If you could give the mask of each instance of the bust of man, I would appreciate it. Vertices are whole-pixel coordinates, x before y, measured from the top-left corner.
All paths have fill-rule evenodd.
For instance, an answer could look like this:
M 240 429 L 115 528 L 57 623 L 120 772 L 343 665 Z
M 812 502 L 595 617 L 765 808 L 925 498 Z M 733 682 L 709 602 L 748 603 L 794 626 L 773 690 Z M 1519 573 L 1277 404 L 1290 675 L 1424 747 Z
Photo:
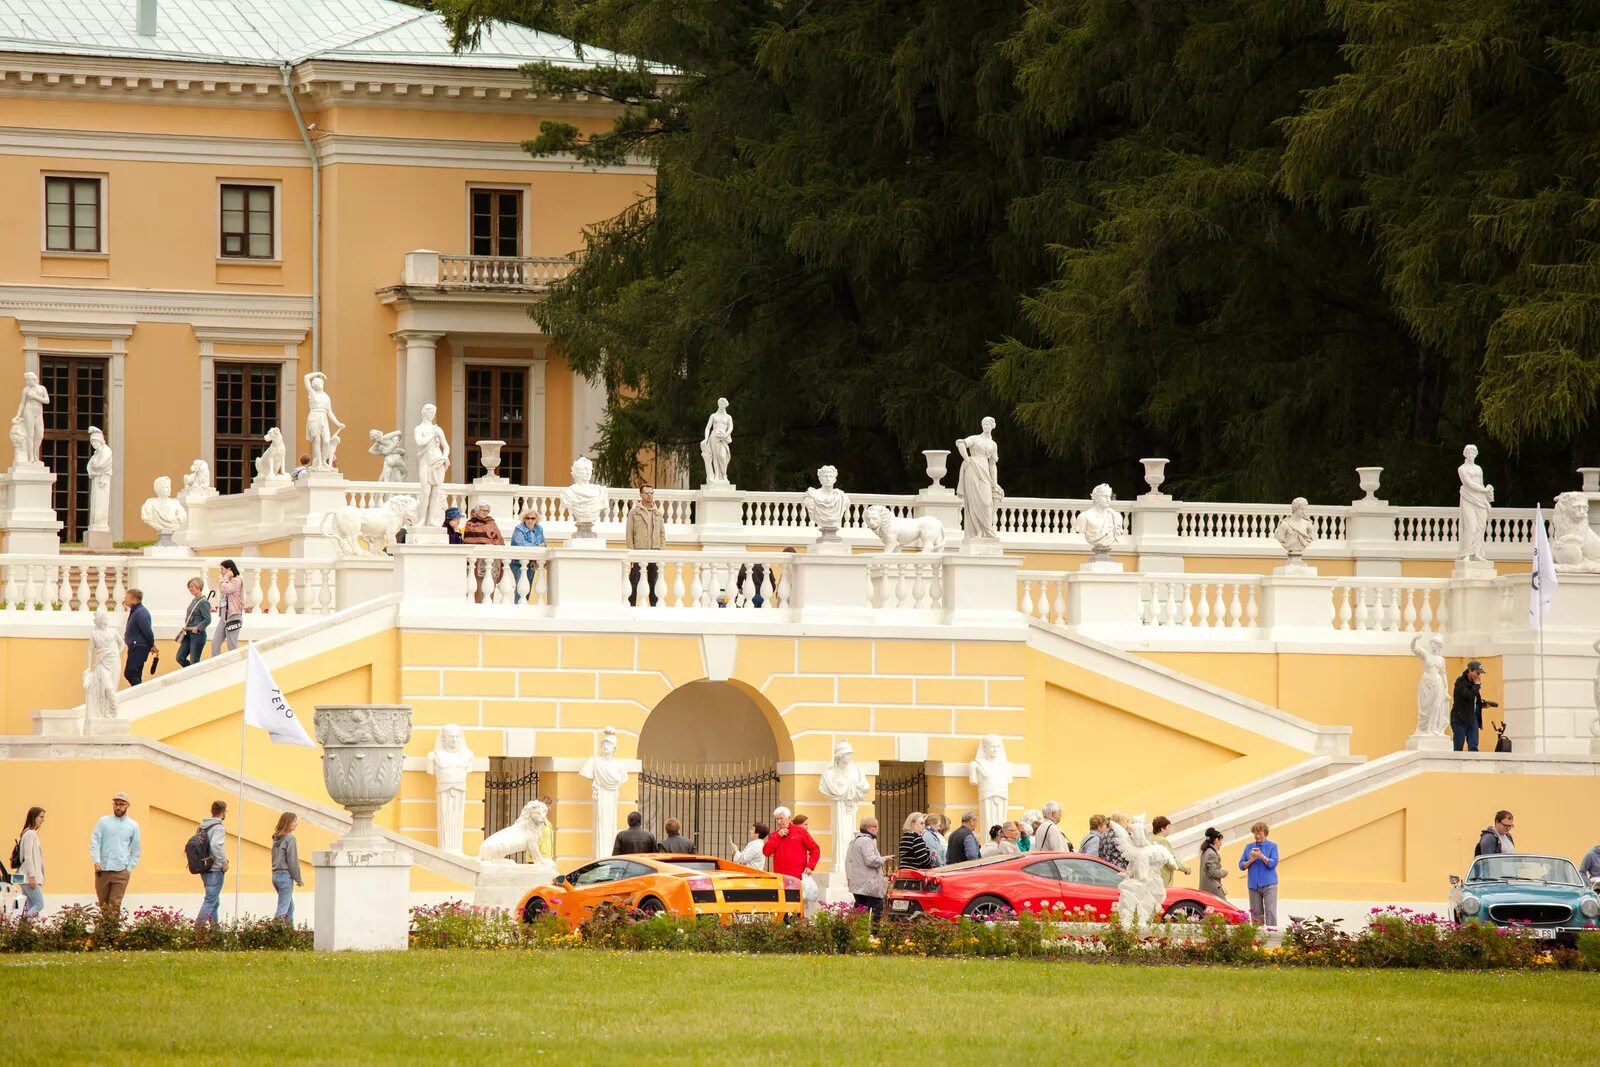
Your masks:
M 1124 520 L 1122 515 L 1112 507 L 1113 493 L 1109 485 L 1102 482 L 1092 490 L 1090 507 L 1079 513 L 1075 520 L 1075 530 L 1082 535 L 1091 548 L 1095 559 L 1109 559 L 1111 551 L 1124 532 Z
M 1291 514 L 1281 521 L 1272 534 L 1288 553 L 1288 561 L 1291 566 L 1303 566 L 1302 555 L 1308 546 L 1316 540 L 1315 526 L 1309 516 L 1309 504 L 1305 497 L 1297 497 L 1291 503 Z
M 803 502 L 812 520 L 820 529 L 820 541 L 839 541 L 837 530 L 842 526 L 849 503 L 849 497 L 835 486 L 838 470 L 830 464 L 818 468 L 817 475 L 820 487 L 808 487 Z
M 154 480 L 153 487 L 155 495 L 147 499 L 141 507 L 140 517 L 145 524 L 158 532 L 160 544 L 171 544 L 171 535 L 183 529 L 187 519 L 187 512 L 183 505 L 171 497 L 171 479 L 162 475 Z
M 561 497 L 564 506 L 578 526 L 581 535 L 592 536 L 592 524 L 600 520 L 609 503 L 609 488 L 593 483 L 593 463 L 586 457 L 579 457 L 570 468 L 572 484 L 562 490 Z

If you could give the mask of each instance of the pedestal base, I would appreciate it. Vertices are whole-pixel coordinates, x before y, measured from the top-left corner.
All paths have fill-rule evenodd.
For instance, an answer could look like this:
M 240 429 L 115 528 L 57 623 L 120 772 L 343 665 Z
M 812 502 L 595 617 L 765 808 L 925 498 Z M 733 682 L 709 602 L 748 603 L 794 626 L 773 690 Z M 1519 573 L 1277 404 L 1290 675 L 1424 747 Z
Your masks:
M 959 554 L 973 556 L 1000 556 L 1004 554 L 1003 548 L 998 539 L 990 538 L 970 538 L 964 540 L 959 550 Z
M 415 526 L 407 528 L 406 545 L 445 545 L 449 543 L 448 535 L 442 526 Z
M 185 546 L 171 543 L 165 544 L 158 543 L 144 548 L 142 554 L 147 558 L 162 558 L 173 559 L 190 558 L 194 556 L 193 550 Z
M 313 852 L 315 877 L 314 910 L 314 948 L 320 951 L 362 950 L 401 950 L 408 947 L 409 919 L 409 872 L 412 861 L 411 854 L 397 850 L 357 852 L 340 850 Z
M 854 902 L 854 896 L 849 890 L 846 878 L 841 874 L 814 874 L 812 876 L 817 883 L 819 890 L 819 904 L 826 905 Z
M 130 735 L 130 720 L 119 718 L 90 717 L 85 720 L 86 731 L 89 736 L 100 737 L 121 737 Z
M 1111 559 L 1100 559 L 1092 558 L 1079 568 L 1079 573 L 1093 573 L 1097 574 L 1108 573 L 1123 573 L 1125 568 L 1121 562 Z
M 1447 752 L 1452 750 L 1452 739 L 1443 735 L 1414 734 L 1407 738 L 1405 745 L 1406 750 L 1413 751 L 1438 752 Z
M 69 709 L 38 709 L 30 712 L 34 736 L 79 736 L 85 719 L 80 713 Z
M 1302 563 L 1286 563 L 1273 569 L 1272 574 L 1276 576 L 1289 577 L 1314 577 L 1318 575 L 1318 571 L 1316 567 Z
M 475 882 L 474 906 L 509 910 L 518 907 L 524 894 L 533 887 L 552 883 L 558 872 L 554 864 L 546 862 L 537 864 L 484 864 Z
M 84 534 L 83 546 L 89 551 L 106 552 L 114 549 L 114 543 L 112 535 L 108 528 L 88 528 Z
M 812 544 L 808 550 L 808 554 L 819 555 L 847 556 L 852 554 L 851 546 L 836 536 L 831 540 L 820 540 Z
M 607 546 L 606 540 L 596 535 L 581 536 L 576 533 L 565 541 L 564 547 L 570 549 L 605 550 Z
M 1451 578 L 1493 579 L 1498 575 L 1494 563 L 1478 560 L 1457 560 L 1452 569 Z

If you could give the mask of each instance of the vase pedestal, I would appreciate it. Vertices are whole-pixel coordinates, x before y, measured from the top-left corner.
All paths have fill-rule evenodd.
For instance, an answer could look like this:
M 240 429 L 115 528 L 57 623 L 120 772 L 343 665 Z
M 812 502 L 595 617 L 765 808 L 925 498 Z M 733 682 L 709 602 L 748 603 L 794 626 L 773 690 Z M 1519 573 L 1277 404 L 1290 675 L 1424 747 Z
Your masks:
M 408 889 L 412 855 L 401 850 L 357 851 L 338 849 L 313 852 L 315 879 L 314 904 L 314 948 L 319 951 L 366 951 L 405 950 L 408 946 L 410 897 Z

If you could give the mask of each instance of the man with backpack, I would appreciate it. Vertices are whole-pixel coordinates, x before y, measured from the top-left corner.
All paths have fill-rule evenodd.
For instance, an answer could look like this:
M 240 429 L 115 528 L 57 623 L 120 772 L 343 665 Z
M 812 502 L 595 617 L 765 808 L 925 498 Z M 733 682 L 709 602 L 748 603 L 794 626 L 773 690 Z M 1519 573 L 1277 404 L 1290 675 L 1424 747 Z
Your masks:
M 1512 835 L 1514 827 L 1514 818 L 1510 811 L 1502 809 L 1496 812 L 1493 824 L 1481 832 L 1479 841 L 1474 852 L 1474 856 L 1510 854 L 1516 851 Z
M 204 892 L 204 899 L 196 920 L 197 927 L 209 921 L 213 926 L 217 923 L 220 895 L 228 865 L 226 850 L 226 836 L 223 825 L 227 810 L 226 801 L 217 800 L 211 804 L 211 817 L 201 821 L 196 831 L 185 845 L 185 855 L 189 871 L 200 876 Z

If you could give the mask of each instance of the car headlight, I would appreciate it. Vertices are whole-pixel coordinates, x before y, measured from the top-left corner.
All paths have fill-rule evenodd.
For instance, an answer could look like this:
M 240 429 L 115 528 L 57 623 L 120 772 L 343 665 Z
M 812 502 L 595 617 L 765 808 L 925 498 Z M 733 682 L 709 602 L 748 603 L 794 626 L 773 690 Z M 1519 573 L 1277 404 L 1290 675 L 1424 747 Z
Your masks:
M 1593 918 L 1600 917 L 1600 900 L 1593 897 L 1589 897 L 1581 901 L 1580 906 L 1580 910 L 1583 915 L 1588 918 Z
M 1464 895 L 1461 899 L 1459 905 L 1459 909 L 1463 915 L 1470 916 L 1478 914 L 1482 906 L 1480 901 L 1475 897 L 1468 895 Z

